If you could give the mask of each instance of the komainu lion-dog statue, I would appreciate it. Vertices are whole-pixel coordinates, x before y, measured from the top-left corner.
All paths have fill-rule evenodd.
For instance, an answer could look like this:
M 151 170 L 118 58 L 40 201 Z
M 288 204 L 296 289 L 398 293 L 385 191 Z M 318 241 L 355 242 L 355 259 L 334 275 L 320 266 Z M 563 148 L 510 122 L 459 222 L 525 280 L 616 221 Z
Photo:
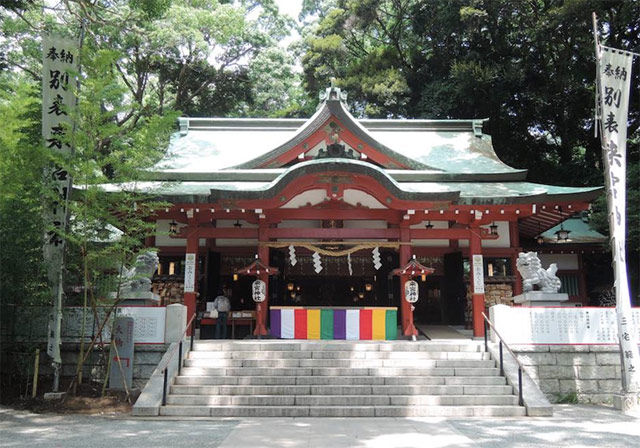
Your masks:
M 542 268 L 542 264 L 536 252 L 520 252 L 516 264 L 517 268 L 523 279 L 523 292 L 529 292 L 534 290 L 534 285 L 538 285 L 541 292 L 548 293 L 557 293 L 561 286 L 561 280 L 555 275 L 558 269 L 556 264 L 552 263 L 546 270 Z

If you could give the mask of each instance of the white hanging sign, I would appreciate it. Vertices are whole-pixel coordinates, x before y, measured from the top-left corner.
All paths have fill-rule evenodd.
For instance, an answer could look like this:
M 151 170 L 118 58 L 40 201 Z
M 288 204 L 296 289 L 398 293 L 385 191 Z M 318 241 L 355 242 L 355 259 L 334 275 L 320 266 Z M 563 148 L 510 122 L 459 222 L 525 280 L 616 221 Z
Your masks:
M 73 125 L 72 112 L 76 104 L 76 77 L 78 66 L 78 45 L 76 41 L 46 35 L 42 37 L 43 53 L 42 92 L 42 133 L 45 147 L 55 153 L 64 154 L 71 152 L 70 139 Z M 47 353 L 57 363 L 61 363 L 60 349 L 62 309 L 62 280 L 63 256 L 65 243 L 61 234 L 67 227 L 67 203 L 71 189 L 71 178 L 66 170 L 53 164 L 44 169 L 44 180 L 54 197 L 45 209 L 44 221 L 46 229 L 43 248 L 45 264 L 53 298 L 53 306 L 49 318 Z
M 405 300 L 410 303 L 416 303 L 419 298 L 419 286 L 417 282 L 413 280 L 408 280 L 410 281 L 405 282 L 404 289 L 405 287 Z
M 266 284 L 264 281 L 257 279 L 252 284 L 252 297 L 254 302 L 259 303 L 264 302 L 266 298 Z
M 187 253 L 185 257 L 184 287 L 184 292 L 195 292 L 195 286 L 196 264 L 196 253 Z
M 627 392 L 640 392 L 640 363 L 638 345 L 631 316 L 631 310 L 625 253 L 626 249 L 626 149 L 629 93 L 633 58 L 632 54 L 604 46 L 598 46 L 598 78 L 600 125 L 608 209 L 615 282 L 617 320 L 621 351 L 624 355 L 622 359 L 623 389 Z
M 295 251 L 295 247 L 292 245 L 290 245 L 288 249 L 289 249 L 289 254 L 290 262 L 291 266 L 295 266 L 297 264 L 297 260 Z
M 473 282 L 473 294 L 485 294 L 484 277 L 483 256 L 476 254 L 472 256 Z
M 376 247 L 372 250 L 372 255 L 373 265 L 376 270 L 378 270 L 382 267 L 380 254 L 379 249 L 380 248 Z
M 321 258 L 317 251 L 312 256 L 314 267 L 314 269 L 317 274 L 321 272 L 323 269 L 321 261 Z

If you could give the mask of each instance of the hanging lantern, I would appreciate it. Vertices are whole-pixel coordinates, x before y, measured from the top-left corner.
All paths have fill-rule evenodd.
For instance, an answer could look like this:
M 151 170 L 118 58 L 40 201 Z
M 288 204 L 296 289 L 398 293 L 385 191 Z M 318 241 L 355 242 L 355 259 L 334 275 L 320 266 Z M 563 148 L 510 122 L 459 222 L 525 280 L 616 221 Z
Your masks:
M 266 298 L 266 285 L 264 281 L 257 279 L 252 284 L 252 295 L 253 301 L 257 303 L 264 302 Z
M 562 207 L 558 207 L 560 214 L 561 219 L 561 223 L 560 230 L 559 230 L 555 232 L 557 239 L 558 242 L 565 242 L 569 240 L 569 235 L 570 231 L 563 228 L 563 224 L 564 220 L 563 214 Z
M 354 291 L 354 287 L 352 286 L 350 286 L 350 291 L 353 292 Z
M 235 273 L 233 275 L 233 281 L 238 281 L 238 275 L 239 274 Z
M 410 280 L 405 283 L 405 298 L 407 302 L 412 303 L 417 303 L 419 296 L 419 286 L 417 282 L 413 280 Z
M 173 235 L 177 234 L 178 226 L 177 222 L 174 220 L 172 220 L 169 225 L 169 232 L 167 232 L 171 235 Z
M 536 237 L 536 242 L 539 246 L 540 245 L 544 244 L 545 241 L 543 235 L 541 234 Z
M 287 286 L 288 291 L 293 291 L 294 289 L 294 284 L 292 283 L 288 283 Z
M 434 228 L 434 225 L 430 222 L 432 221 L 428 221 L 428 222 L 425 226 L 425 228 L 429 230 Z
M 370 283 L 366 283 L 365 285 L 365 289 L 368 293 L 369 292 L 372 290 L 372 284 Z
M 560 230 L 556 231 L 555 233 L 557 237 L 557 241 L 560 242 L 565 242 L 569 240 L 569 235 L 570 231 L 564 229 L 562 223 L 561 226 Z
M 427 278 L 427 275 L 426 274 L 422 274 L 421 276 L 421 280 L 424 282 L 426 282 Z
M 364 294 L 363 292 L 359 292 L 358 295 L 359 299 L 363 299 L 364 298 Z

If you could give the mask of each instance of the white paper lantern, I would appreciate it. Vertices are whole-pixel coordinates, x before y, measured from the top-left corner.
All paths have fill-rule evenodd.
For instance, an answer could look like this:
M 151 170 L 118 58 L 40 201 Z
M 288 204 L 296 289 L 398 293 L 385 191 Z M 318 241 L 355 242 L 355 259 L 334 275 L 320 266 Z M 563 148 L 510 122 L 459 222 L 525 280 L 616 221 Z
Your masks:
M 258 279 L 253 282 L 252 287 L 252 296 L 253 300 L 257 303 L 264 302 L 266 298 L 266 285 L 264 281 Z
M 407 302 L 412 303 L 416 303 L 419 298 L 419 285 L 415 280 L 410 280 L 405 283 L 405 298 Z

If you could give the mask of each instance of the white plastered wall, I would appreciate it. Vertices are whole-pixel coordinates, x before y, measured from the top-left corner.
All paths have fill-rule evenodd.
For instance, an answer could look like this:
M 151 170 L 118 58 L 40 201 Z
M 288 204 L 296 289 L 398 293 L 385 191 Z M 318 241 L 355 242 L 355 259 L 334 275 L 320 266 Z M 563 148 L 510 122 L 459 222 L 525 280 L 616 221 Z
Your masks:
M 287 209 L 299 208 L 301 207 L 318 204 L 322 202 L 326 199 L 326 189 L 314 189 L 312 190 L 307 190 L 300 194 L 293 197 L 285 204 L 280 208 Z
M 169 235 L 169 228 L 171 220 L 160 219 L 156 221 L 155 245 L 158 247 L 186 247 L 186 238 L 171 238 Z M 206 246 L 206 239 L 202 238 L 199 241 L 199 246 L 203 247 Z M 187 226 L 186 224 L 178 223 L 178 231 Z
M 412 245 L 418 247 L 449 247 L 449 239 L 412 239 Z M 448 221 L 431 221 L 432 226 L 433 224 L 433 229 L 448 229 Z M 418 224 L 414 224 L 409 227 L 412 229 L 425 229 L 429 221 L 425 220 Z
M 495 221 L 495 223 L 498 227 L 498 238 L 494 240 L 482 240 L 482 247 L 489 248 L 510 248 L 510 236 L 509 227 L 510 223 L 507 221 Z M 459 247 L 469 247 L 469 240 L 460 240 Z M 489 230 L 490 223 L 482 226 L 480 226 Z
M 215 242 L 216 246 L 221 247 L 246 247 L 248 246 L 257 247 L 258 243 L 258 239 L 248 239 L 226 238 L 218 238 Z M 216 221 L 216 228 L 233 228 L 237 221 L 233 220 L 220 219 Z M 256 224 L 250 223 L 241 219 L 238 221 L 244 229 L 251 228 L 257 228 L 260 227 Z
M 556 263 L 559 270 L 579 270 L 579 265 L 578 254 L 543 254 L 539 253 L 538 256 L 542 263 L 544 269 L 548 268 L 551 263 Z

